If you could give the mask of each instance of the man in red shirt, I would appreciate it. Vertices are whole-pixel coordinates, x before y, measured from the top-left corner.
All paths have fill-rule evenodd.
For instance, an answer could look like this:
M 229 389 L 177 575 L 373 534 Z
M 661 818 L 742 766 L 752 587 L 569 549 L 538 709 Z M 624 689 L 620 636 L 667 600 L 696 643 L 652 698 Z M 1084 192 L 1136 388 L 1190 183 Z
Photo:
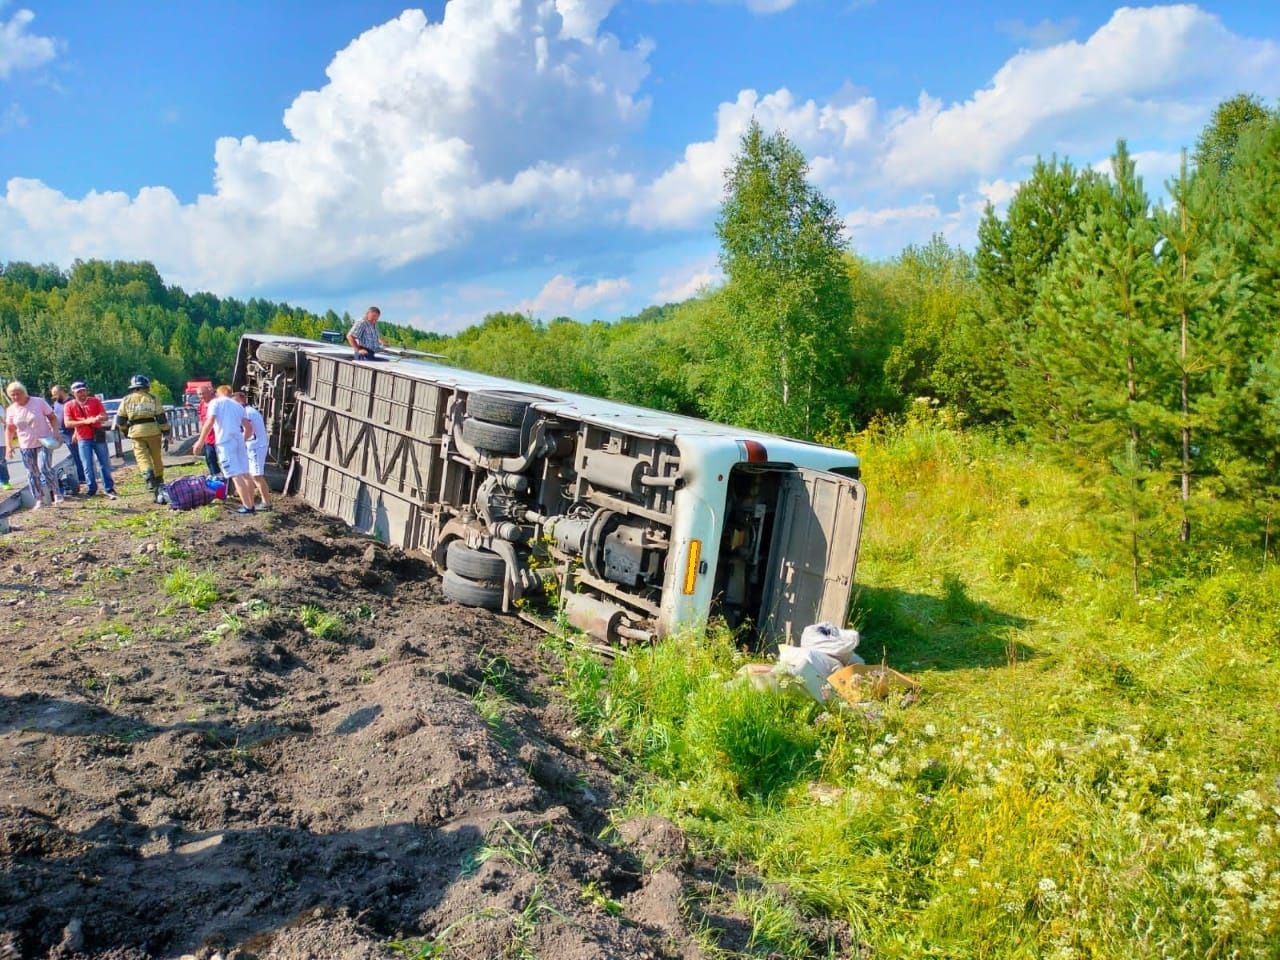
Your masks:
M 72 384 L 73 399 L 67 402 L 64 408 L 64 420 L 66 427 L 72 430 L 87 480 L 89 497 L 97 492 L 95 461 L 102 467 L 104 495 L 112 500 L 117 499 L 113 478 L 109 464 L 109 456 L 105 432 L 108 415 L 101 400 L 89 394 L 85 383 L 78 381 Z
M 216 477 L 221 475 L 221 469 L 217 457 L 216 442 L 212 428 L 203 439 L 205 460 L 209 475 Z M 201 424 L 206 420 L 208 413 L 208 407 L 214 396 L 214 390 L 210 384 L 206 383 L 198 387 L 199 404 L 198 409 L 198 420 Z

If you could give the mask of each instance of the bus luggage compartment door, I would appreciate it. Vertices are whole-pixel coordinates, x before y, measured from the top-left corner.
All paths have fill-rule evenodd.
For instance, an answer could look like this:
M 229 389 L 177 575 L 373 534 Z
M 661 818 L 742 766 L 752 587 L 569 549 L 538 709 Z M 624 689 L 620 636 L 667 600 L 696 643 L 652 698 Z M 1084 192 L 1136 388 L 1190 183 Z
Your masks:
M 761 633 L 781 643 L 798 643 L 800 632 L 809 624 L 826 621 L 844 626 L 856 566 L 865 504 L 865 488 L 860 481 L 830 472 L 794 467 L 782 472 L 774 534 L 759 622 Z

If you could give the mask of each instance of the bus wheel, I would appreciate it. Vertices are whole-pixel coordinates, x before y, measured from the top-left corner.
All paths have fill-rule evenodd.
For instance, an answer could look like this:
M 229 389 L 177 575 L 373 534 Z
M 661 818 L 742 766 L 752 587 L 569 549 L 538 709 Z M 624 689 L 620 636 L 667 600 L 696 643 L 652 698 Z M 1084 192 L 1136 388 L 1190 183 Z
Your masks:
M 498 611 L 502 607 L 503 591 L 501 584 L 485 583 L 465 578 L 447 569 L 442 579 L 442 591 L 445 597 L 463 605 Z
M 511 426 L 519 426 L 523 424 L 524 418 L 530 404 L 534 398 L 525 395 L 490 392 L 482 392 L 469 395 L 466 402 L 466 416 L 492 424 Z
M 513 455 L 521 452 L 521 430 L 516 427 L 493 424 L 467 417 L 463 422 L 461 431 L 462 439 L 478 449 L 490 453 L 505 455 Z
M 506 577 L 507 570 L 505 559 L 493 551 L 470 548 L 462 540 L 454 540 L 449 542 L 446 553 L 446 569 L 466 579 L 501 583 Z

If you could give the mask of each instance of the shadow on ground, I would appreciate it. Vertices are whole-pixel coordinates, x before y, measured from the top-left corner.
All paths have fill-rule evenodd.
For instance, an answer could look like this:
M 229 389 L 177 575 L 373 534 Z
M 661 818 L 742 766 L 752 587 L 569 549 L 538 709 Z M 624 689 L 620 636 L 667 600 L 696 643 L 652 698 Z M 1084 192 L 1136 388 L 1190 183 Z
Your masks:
M 284 727 L 266 720 L 240 725 L 208 720 L 179 722 L 171 725 L 158 725 L 111 711 L 96 704 L 59 699 L 45 694 L 27 693 L 18 696 L 0 695 L 0 734 L 17 731 L 64 736 L 105 737 L 132 742 L 150 739 L 166 732 L 198 732 L 216 742 L 233 743 L 241 747 L 249 747 L 271 739 L 311 732 L 310 724 L 303 721 L 292 727 Z M 358 711 L 344 722 L 351 728 L 339 732 L 353 733 L 375 719 L 380 708 L 370 716 L 358 716 L 364 711 Z
M 883 660 L 902 669 L 952 670 L 995 667 L 1035 658 L 1039 653 L 1019 640 L 1015 634 L 1034 622 L 969 597 L 958 581 L 946 580 L 941 597 L 886 587 L 859 586 L 855 591 L 851 621 L 861 632 L 863 638 L 858 651 L 869 663 Z
M 248 942 L 302 917 L 334 912 L 358 915 L 362 925 L 384 937 L 417 925 L 418 918 L 438 905 L 453 882 L 467 870 L 484 838 L 476 825 L 432 827 L 403 822 L 332 834 L 279 826 L 193 833 L 172 825 L 148 826 L 108 817 L 77 833 L 65 832 L 49 819 L 25 808 L 0 808 L 0 826 L 9 839 L 21 838 L 24 849 L 11 851 L 0 877 L 0 903 L 7 928 L 22 940 L 18 948 L 29 952 L 66 939 L 68 928 L 96 948 L 131 947 L 156 956 L 173 956 L 199 948 Z

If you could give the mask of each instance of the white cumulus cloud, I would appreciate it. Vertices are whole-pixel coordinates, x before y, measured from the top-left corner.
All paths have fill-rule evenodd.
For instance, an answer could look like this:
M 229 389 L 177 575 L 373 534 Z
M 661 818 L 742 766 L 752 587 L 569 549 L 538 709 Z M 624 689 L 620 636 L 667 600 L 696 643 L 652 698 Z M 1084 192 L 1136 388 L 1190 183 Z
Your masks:
M 763 95 L 749 88 L 716 108 L 713 137 L 686 145 L 682 156 L 641 188 L 630 206 L 629 221 L 641 227 L 679 229 L 708 224 L 722 197 L 724 175 L 753 117 L 766 131 L 783 130 L 808 155 L 813 179 L 839 202 L 853 208 L 846 220 L 855 243 L 871 243 L 877 253 L 885 252 L 884 240 L 911 237 L 910 224 L 971 244 L 975 214 L 988 200 L 999 207 L 1007 202 L 1034 154 L 1059 153 L 1086 162 L 1110 150 L 1118 135 L 1158 148 L 1139 151 L 1140 167 L 1157 177 L 1177 169 L 1168 146 L 1191 142 L 1217 102 L 1243 89 L 1271 98 L 1280 94 L 1280 43 L 1232 34 L 1217 16 L 1191 5 L 1120 8 L 1084 41 L 1062 39 L 1074 22 L 1004 23 L 1001 28 L 1042 46 L 1013 55 L 968 100 L 947 104 L 923 91 L 912 105 L 890 108 L 848 86 L 827 99 L 799 101 L 785 88 Z
M 720 205 L 723 194 L 724 174 L 753 118 L 768 132 L 783 130 L 808 156 L 814 177 L 820 184 L 855 175 L 857 154 L 868 146 L 876 107 L 872 99 L 846 90 L 823 105 L 812 99 L 800 102 L 785 88 L 761 97 L 755 90 L 742 90 L 735 101 L 722 103 L 717 110 L 715 138 L 687 145 L 682 158 L 641 191 L 631 206 L 629 218 L 633 224 L 649 227 L 684 228 L 701 222 Z
M 621 217 L 634 182 L 611 167 L 617 146 L 645 121 L 649 102 L 638 94 L 647 70 L 648 46 L 624 47 L 615 36 L 593 32 L 610 5 L 602 0 L 453 0 L 438 23 L 414 9 L 360 35 L 332 59 L 323 88 L 300 94 L 284 114 L 285 140 L 221 137 L 214 148 L 214 191 L 184 205 L 165 187 L 146 188 L 134 196 L 104 191 L 72 199 L 35 180 L 12 178 L 0 200 L 0 255 L 65 262 L 74 256 L 148 257 L 181 282 L 219 289 L 243 289 L 319 277 L 330 279 L 370 266 L 392 268 L 462 247 L 487 232 L 508 239 L 580 220 Z
M 558 274 L 550 279 L 534 297 L 520 302 L 517 306 L 518 311 L 541 317 L 565 315 L 575 315 L 602 305 L 617 305 L 623 300 L 632 287 L 626 278 L 602 278 L 592 283 L 579 284 L 565 274 Z
M 56 45 L 53 39 L 30 32 L 30 26 L 36 16 L 30 9 L 18 9 L 6 20 L 0 19 L 0 80 L 7 79 L 9 75 L 19 70 L 37 68 L 55 58 Z
M 1059 153 L 1087 163 L 1107 154 L 1117 135 L 1128 136 L 1149 180 L 1175 170 L 1176 147 L 1191 142 L 1218 100 L 1244 89 L 1271 98 L 1280 95 L 1280 43 L 1236 35 L 1211 13 L 1189 5 L 1121 8 L 1084 40 L 1062 40 L 1056 23 L 1005 25 L 1044 45 L 1014 54 L 968 97 L 946 103 L 924 91 L 905 107 L 885 104 L 850 84 L 823 99 L 745 89 L 713 110 L 704 138 L 683 147 L 655 173 L 643 173 L 627 147 L 648 120 L 649 43 L 624 43 L 606 29 L 615 0 L 450 0 L 438 22 L 413 9 L 362 34 L 332 58 L 322 87 L 299 94 L 283 115 L 283 138 L 223 137 L 212 147 L 213 190 L 186 203 L 161 184 L 129 194 L 104 190 L 71 197 L 36 179 L 13 178 L 0 186 L 0 258 L 67 263 L 75 257 L 147 258 L 181 284 L 243 294 L 300 285 L 333 290 L 368 289 L 372 278 L 413 265 L 418 275 L 462 264 L 453 282 L 539 263 L 554 278 L 524 306 L 546 314 L 586 310 L 620 300 L 630 288 L 621 276 L 579 284 L 556 259 L 611 251 L 604 243 L 653 244 L 652 231 L 706 231 L 722 198 L 724 173 L 753 117 L 768 131 L 782 130 L 807 154 L 813 179 L 839 203 L 856 246 L 880 256 L 936 230 L 967 244 L 984 203 L 1006 204 L 1035 154 Z M 0 75 L 54 58 L 57 44 L 31 32 L 31 13 L 21 9 L 0 23 Z M 658 279 L 658 295 L 675 299 L 718 275 L 709 265 Z M 786 0 L 724 0 L 764 12 L 792 5 Z M 16 127 L 22 115 L 2 113 L 0 123 Z
M 1203 117 L 1216 100 L 1244 88 L 1273 94 L 1280 86 L 1280 44 L 1244 38 L 1230 32 L 1216 16 L 1192 5 L 1120 9 L 1085 42 L 1069 41 L 1015 55 L 993 76 L 992 82 L 964 102 L 947 105 L 923 92 L 915 108 L 890 115 L 882 171 L 902 183 L 940 185 L 968 175 L 990 174 L 1031 141 L 1061 137 L 1069 126 L 1078 138 L 1105 126 L 1105 140 L 1122 133 L 1135 137 L 1181 121 L 1192 115 Z

